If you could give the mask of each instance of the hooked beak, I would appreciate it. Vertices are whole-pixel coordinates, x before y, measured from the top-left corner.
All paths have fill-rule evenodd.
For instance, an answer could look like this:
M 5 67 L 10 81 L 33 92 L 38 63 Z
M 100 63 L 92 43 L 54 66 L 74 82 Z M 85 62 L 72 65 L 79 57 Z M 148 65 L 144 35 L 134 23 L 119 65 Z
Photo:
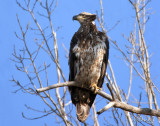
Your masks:
M 77 20 L 78 15 L 74 15 L 76 16 L 73 16 L 72 20 Z

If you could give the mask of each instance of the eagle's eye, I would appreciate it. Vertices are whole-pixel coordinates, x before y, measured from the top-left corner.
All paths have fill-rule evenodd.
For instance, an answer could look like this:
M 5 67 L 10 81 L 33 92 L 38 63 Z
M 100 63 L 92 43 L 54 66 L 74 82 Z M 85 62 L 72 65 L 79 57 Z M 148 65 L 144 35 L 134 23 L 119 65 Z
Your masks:
M 78 15 L 81 16 L 83 18 L 86 16 L 83 14 Z

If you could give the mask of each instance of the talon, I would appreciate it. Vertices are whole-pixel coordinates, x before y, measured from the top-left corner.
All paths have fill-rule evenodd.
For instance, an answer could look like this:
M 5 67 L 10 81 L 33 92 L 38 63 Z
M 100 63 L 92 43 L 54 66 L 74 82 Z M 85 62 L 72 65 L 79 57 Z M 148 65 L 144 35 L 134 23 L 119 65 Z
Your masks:
M 101 88 L 96 85 L 98 84 L 93 83 L 92 85 L 91 83 L 91 88 L 94 88 L 94 93 L 96 94 L 97 91 L 101 89 Z

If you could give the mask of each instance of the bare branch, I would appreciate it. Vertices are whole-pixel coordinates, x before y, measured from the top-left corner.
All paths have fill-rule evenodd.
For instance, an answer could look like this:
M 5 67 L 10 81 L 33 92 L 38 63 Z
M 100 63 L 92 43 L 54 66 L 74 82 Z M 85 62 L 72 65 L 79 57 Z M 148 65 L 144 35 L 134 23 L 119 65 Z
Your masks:
M 104 112 L 105 111 L 106 111 L 115 105 L 115 101 L 112 101 L 110 102 L 103 108 L 96 113 L 99 114 L 100 114 Z
M 22 113 L 22 117 L 28 120 L 34 120 L 42 118 L 47 116 L 53 113 L 54 112 L 50 112 L 50 113 L 45 114 L 39 117 L 31 118 L 26 117 L 24 114 L 25 113 Z
M 94 126 L 99 126 L 99 122 L 98 122 L 96 110 L 95 103 L 95 101 L 92 106 L 94 115 Z
M 134 113 L 140 114 L 149 115 L 160 117 L 160 111 L 155 110 L 147 108 L 138 108 L 127 104 L 123 102 L 114 102 L 109 105 L 112 106 L 113 104 L 113 107 L 120 108 L 126 111 L 128 111 Z M 101 114 L 101 111 L 96 112 L 99 114 Z M 102 111 L 103 113 L 105 110 L 105 109 Z M 106 105 L 106 109 L 108 108 Z
M 111 88 L 107 82 L 107 86 L 111 94 L 113 101 L 115 101 L 116 100 L 113 92 Z
M 22 9 L 25 11 L 29 11 L 21 5 L 18 1 L 19 0 L 16 0 L 17 5 Z
M 123 110 L 139 114 L 150 115 L 160 117 L 160 111 L 155 110 L 147 108 L 138 108 L 127 104 L 123 102 L 115 101 L 113 103 L 109 103 L 111 104 L 105 108 L 109 108 L 111 106 L 112 108 L 112 106 L 114 107 L 123 109 Z M 76 81 L 69 81 L 71 82 L 67 82 L 56 84 L 54 84 L 50 86 L 43 88 L 37 89 L 37 91 L 38 93 L 48 90 L 55 88 L 66 86 L 74 86 L 82 88 L 81 86 L 76 83 L 74 82 Z M 112 100 L 111 96 L 104 92 L 100 90 L 99 89 L 96 93 L 105 98 L 109 100 L 109 101 L 113 101 L 113 98 Z M 94 89 L 87 89 L 89 90 L 94 91 Z M 99 112 L 98 110 L 98 114 L 102 114 Z M 103 113 L 104 111 L 106 109 L 103 109 Z M 86 89 L 88 88 L 84 88 Z

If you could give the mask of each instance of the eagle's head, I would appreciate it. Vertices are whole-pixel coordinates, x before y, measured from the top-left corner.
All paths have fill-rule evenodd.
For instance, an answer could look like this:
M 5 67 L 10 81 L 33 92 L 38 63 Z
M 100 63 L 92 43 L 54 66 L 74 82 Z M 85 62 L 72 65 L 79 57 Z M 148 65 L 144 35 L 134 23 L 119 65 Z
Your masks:
M 89 23 L 93 22 L 96 18 L 96 15 L 94 14 L 89 13 L 85 12 L 83 12 L 78 15 L 73 16 L 73 20 L 75 20 L 79 21 L 80 24 Z

